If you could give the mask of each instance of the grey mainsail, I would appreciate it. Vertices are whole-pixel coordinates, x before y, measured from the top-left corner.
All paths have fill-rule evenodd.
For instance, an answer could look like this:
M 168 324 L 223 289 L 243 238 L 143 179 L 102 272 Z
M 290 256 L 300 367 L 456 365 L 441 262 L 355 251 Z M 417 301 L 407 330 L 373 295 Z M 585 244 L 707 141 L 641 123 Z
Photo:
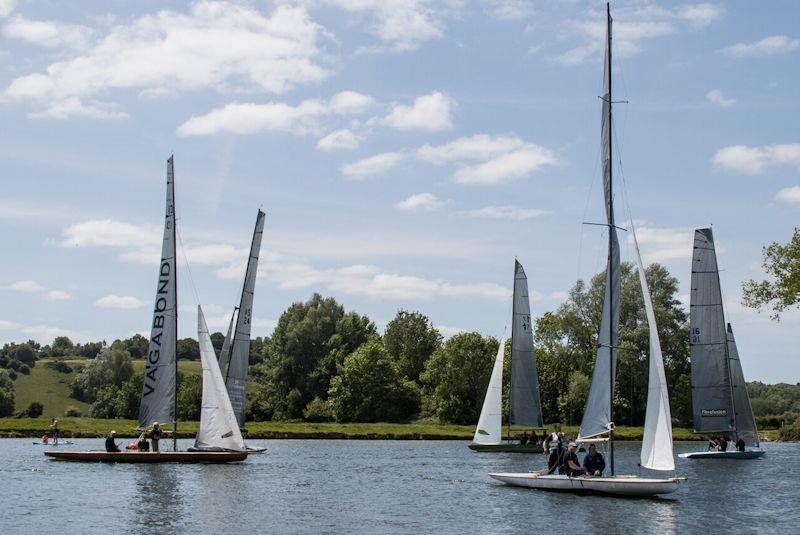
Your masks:
M 609 432 L 612 419 L 612 404 L 615 379 L 620 309 L 620 251 L 614 219 L 612 170 L 612 151 L 611 128 L 612 123 L 611 58 L 611 19 L 609 13 L 604 71 L 604 88 L 602 100 L 601 138 L 604 194 L 608 236 L 608 257 L 605 278 L 605 289 L 598 341 L 598 346 L 590 389 L 581 424 L 579 436 L 583 438 L 589 438 Z
M 232 344 L 233 334 L 233 329 L 235 322 L 237 309 L 234 308 L 229 324 L 229 327 L 221 349 L 220 356 L 218 361 L 220 369 L 224 377 L 226 374 L 226 369 L 230 360 L 230 349 Z
M 258 261 L 262 238 L 265 215 L 263 211 L 259 210 L 252 240 L 241 298 L 231 350 L 231 355 L 226 380 L 226 385 L 233 408 L 240 426 L 244 426 L 246 402 L 246 384 L 248 371 L 253 299 L 256 280 Z
M 732 438 L 735 443 L 737 438 L 741 438 L 747 446 L 756 448 L 760 447 L 757 429 L 750 401 L 732 328 L 729 322 L 727 328 L 727 339 L 731 376 L 731 382 L 735 415 L 736 432 Z
M 712 230 L 707 228 L 695 230 L 691 280 L 690 313 L 693 421 L 695 433 L 729 432 L 736 429 L 728 354 L 728 347 L 718 269 Z
M 522 265 L 515 260 L 515 278 L 514 283 L 513 306 L 510 408 L 509 420 L 511 424 L 539 428 L 543 427 L 543 422 L 539 389 L 537 367 L 534 351 L 530 307 L 527 278 Z
M 146 427 L 155 422 L 175 422 L 177 335 L 177 295 L 174 186 L 173 158 L 169 157 L 167 164 L 166 214 L 164 228 L 161 259 L 159 267 L 154 309 L 139 415 L 139 427 Z

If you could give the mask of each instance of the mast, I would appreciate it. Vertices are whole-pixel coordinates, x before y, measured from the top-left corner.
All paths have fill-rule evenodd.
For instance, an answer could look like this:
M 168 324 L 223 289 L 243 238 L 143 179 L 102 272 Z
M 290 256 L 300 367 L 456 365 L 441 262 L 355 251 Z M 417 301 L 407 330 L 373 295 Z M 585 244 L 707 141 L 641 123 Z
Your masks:
M 608 73 L 608 114 L 607 118 L 609 131 L 608 142 L 609 180 L 609 222 L 611 226 L 608 231 L 608 267 L 610 271 L 612 264 L 612 256 L 613 240 L 611 231 L 614 225 L 613 200 L 613 161 L 612 138 L 611 132 L 612 124 L 612 46 L 612 21 L 610 13 L 610 3 L 607 1 L 607 51 Z M 610 393 L 609 420 L 612 424 L 609 430 L 609 452 L 611 477 L 615 475 L 614 447 L 613 410 L 614 388 L 614 366 L 613 351 L 614 327 L 613 322 L 609 321 L 609 339 L 610 343 L 609 352 L 611 364 L 609 377 Z
M 734 443 L 738 435 L 737 431 L 738 429 L 736 418 L 736 407 L 733 389 L 733 378 L 731 372 L 731 358 L 728 340 L 728 333 L 727 324 L 725 320 L 724 307 L 722 306 L 721 281 L 719 275 L 719 267 L 717 261 L 715 275 L 717 279 L 717 284 L 720 291 L 720 305 L 721 323 L 723 327 L 725 341 L 724 346 L 725 357 L 724 360 L 728 381 L 728 386 L 733 418 L 733 430 L 731 438 Z M 716 258 L 716 251 L 714 251 L 715 256 Z
M 174 319 L 175 337 L 174 343 L 175 365 L 174 369 L 175 377 L 175 383 L 173 405 L 173 451 L 177 451 L 177 410 L 178 384 L 177 380 L 178 376 L 178 354 L 177 350 L 178 340 L 178 307 L 177 268 L 178 264 L 177 257 L 177 250 L 176 233 L 177 219 L 175 215 L 174 182 L 174 155 L 171 155 L 169 161 L 172 168 L 173 179 L 172 183 L 173 195 L 173 215 L 172 238 L 175 249 L 174 274 L 175 287 L 174 291 L 175 309 Z

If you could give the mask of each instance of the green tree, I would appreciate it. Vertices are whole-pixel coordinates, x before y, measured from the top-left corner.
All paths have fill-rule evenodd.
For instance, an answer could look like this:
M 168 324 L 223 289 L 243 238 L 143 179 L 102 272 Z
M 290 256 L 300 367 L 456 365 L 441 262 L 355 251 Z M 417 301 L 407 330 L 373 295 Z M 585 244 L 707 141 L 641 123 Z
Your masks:
M 180 383 L 178 392 L 177 403 L 177 413 L 180 420 L 199 421 L 202 401 L 202 376 L 193 374 L 191 375 L 186 375 Z
M 7 371 L 3 369 L 0 369 L 0 417 L 6 417 L 12 415 L 14 411 L 15 396 L 14 395 L 14 384 L 12 379 Z
M 340 374 L 331 381 L 329 400 L 336 421 L 376 422 L 380 421 L 393 422 L 406 420 L 419 411 L 420 395 L 418 385 L 402 376 L 382 342 L 376 338 L 367 342 L 346 358 Z
M 441 344 L 442 337 L 433 326 L 428 318 L 419 312 L 408 312 L 404 310 L 400 310 L 392 321 L 388 323 L 383 336 L 383 341 L 389 353 L 398 365 L 400 372 L 410 379 L 418 383 L 420 375 L 425 370 L 425 363 Z
M 68 356 L 72 354 L 74 347 L 73 342 L 66 336 L 57 336 L 54 340 L 50 347 L 50 352 L 49 356 L 53 357 L 57 357 Z
M 567 390 L 560 396 L 558 401 L 561 417 L 560 419 L 570 424 L 579 424 L 583 413 L 590 386 L 590 381 L 588 377 L 578 370 L 571 372 Z
M 225 335 L 220 332 L 213 332 L 210 336 L 215 351 L 219 354 L 223 345 L 225 339 Z
M 499 344 L 495 338 L 485 338 L 478 333 L 463 333 L 454 336 L 448 340 L 431 356 L 421 377 L 423 385 L 424 406 L 426 412 L 437 417 L 442 421 L 461 424 L 475 423 L 478 418 Z
M 198 341 L 191 338 L 178 339 L 177 348 L 177 358 L 187 360 L 199 360 L 200 357 Z
M 779 320 L 781 313 L 790 308 L 800 305 L 800 229 L 795 227 L 790 242 L 785 245 L 774 242 L 763 249 L 763 261 L 762 265 L 770 280 L 755 281 L 751 279 L 743 284 L 743 292 L 742 303 L 747 307 L 759 309 L 766 307 L 772 307 L 771 317 L 775 320 Z
M 41 417 L 44 411 L 44 407 L 42 403 L 37 401 L 32 401 L 29 405 L 25 412 L 26 416 L 29 418 L 37 418 Z
M 37 351 L 27 343 L 22 344 L 11 344 L 6 354 L 7 354 L 9 358 L 14 359 L 31 367 L 35 366 L 35 362 L 37 358 Z
M 72 397 L 87 402 L 94 402 L 102 389 L 109 387 L 117 388 L 133 376 L 133 367 L 128 352 L 118 348 L 116 349 L 106 348 L 93 360 L 88 363 L 77 375 L 72 383 Z

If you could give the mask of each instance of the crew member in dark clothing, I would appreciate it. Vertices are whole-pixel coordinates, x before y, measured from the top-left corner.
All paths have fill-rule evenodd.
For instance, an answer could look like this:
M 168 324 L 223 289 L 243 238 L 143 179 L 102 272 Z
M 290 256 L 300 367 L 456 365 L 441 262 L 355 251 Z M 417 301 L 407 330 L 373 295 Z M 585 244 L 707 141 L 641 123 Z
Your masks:
M 150 436 L 152 444 L 152 452 L 159 452 L 159 441 L 161 437 L 162 433 L 158 422 L 154 422 L 153 427 L 151 431 Z
M 137 450 L 142 452 L 146 452 L 149 451 L 149 444 L 146 438 L 145 438 L 143 434 L 138 441 L 137 444 Z
M 526 431 L 524 431 L 520 439 L 520 445 L 524 445 L 528 444 L 528 435 Z
M 538 435 L 537 437 L 536 431 L 532 429 L 529 440 L 529 444 L 533 445 L 535 444 L 539 444 Z
M 106 452 L 113 453 L 121 452 L 120 451 L 115 442 L 116 431 L 112 430 L 107 438 L 106 437 L 105 446 Z
M 602 455 L 598 452 L 595 444 L 589 444 L 588 452 L 583 461 L 583 467 L 588 475 L 601 476 L 605 468 L 605 461 Z
M 561 470 L 562 463 L 560 462 L 563 456 L 564 449 L 563 446 L 563 435 L 560 424 L 555 424 L 554 428 L 554 432 L 547 436 L 544 440 L 542 444 L 544 452 L 548 457 L 548 473 L 553 473 L 559 467 L 559 472 L 563 473 L 562 468 Z
M 743 439 L 739 438 L 736 442 L 735 444 L 737 451 L 742 452 L 744 452 L 746 448 L 746 445 Z
M 727 439 L 723 436 L 722 436 L 718 442 L 718 451 L 723 452 L 727 451 L 728 443 Z
M 564 457 L 564 470 L 567 476 L 574 477 L 585 475 L 586 471 L 580 466 L 580 462 L 576 453 L 577 445 L 575 442 L 570 442 L 566 453 Z

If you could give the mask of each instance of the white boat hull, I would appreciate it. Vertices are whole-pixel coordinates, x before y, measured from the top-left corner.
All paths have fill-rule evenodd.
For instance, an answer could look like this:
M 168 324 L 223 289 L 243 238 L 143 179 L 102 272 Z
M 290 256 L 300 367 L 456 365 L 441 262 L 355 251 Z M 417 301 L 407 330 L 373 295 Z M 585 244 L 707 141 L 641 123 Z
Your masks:
M 596 477 L 583 476 L 579 477 L 570 477 L 563 475 L 541 475 L 533 473 L 490 473 L 489 476 L 509 485 L 546 490 L 581 492 L 590 492 L 626 496 L 649 496 L 672 493 L 677 489 L 678 482 L 684 478 L 645 478 L 634 476 Z
M 688 459 L 755 459 L 763 456 L 765 452 L 761 450 L 753 450 L 749 451 L 706 451 L 683 453 L 677 455 L 681 458 Z

